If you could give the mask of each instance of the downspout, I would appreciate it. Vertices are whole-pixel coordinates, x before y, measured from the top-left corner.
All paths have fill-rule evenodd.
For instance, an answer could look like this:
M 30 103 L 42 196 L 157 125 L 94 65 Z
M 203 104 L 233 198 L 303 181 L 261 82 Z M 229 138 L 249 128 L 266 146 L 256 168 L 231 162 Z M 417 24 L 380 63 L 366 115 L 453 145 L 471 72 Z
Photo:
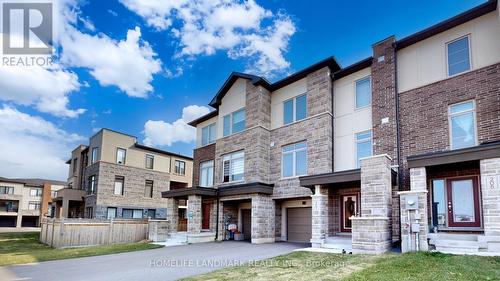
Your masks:
M 397 60 L 397 56 L 396 43 L 393 44 L 394 52 L 394 75 L 395 83 L 394 81 L 395 87 L 395 103 L 396 109 L 395 107 L 396 113 L 396 135 L 397 141 L 396 145 L 397 149 L 397 153 L 398 175 L 398 190 L 402 191 L 402 172 L 401 149 L 401 144 L 400 121 L 400 106 L 398 90 L 398 83 Z
M 332 159 L 332 173 L 334 170 L 334 162 L 335 164 L 334 156 L 335 138 L 334 115 L 334 74 L 332 73 L 328 76 L 330 76 L 331 88 L 331 104 L 332 124 L 332 149 L 331 153 Z
M 216 193 L 217 202 L 216 211 L 216 226 L 215 241 L 219 240 L 218 239 L 219 229 L 219 202 L 220 204 L 219 197 L 219 192 L 217 188 Z

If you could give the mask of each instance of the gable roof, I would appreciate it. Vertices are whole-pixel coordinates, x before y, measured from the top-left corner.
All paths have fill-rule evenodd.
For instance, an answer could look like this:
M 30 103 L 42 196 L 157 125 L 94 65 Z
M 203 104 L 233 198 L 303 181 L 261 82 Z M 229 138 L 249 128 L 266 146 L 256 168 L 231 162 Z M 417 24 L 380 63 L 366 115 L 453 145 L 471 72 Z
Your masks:
M 484 15 L 488 13 L 496 10 L 497 6 L 497 0 L 488 0 L 488 1 L 480 5 L 466 11 L 453 17 L 443 21 L 430 27 L 399 40 L 395 42 L 395 47 L 397 51 L 424 40 L 435 35 L 467 22 Z
M 217 109 L 221 103 L 222 99 L 236 81 L 236 80 L 240 78 L 250 80 L 254 86 L 261 86 L 270 91 L 271 92 L 286 86 L 299 80 L 305 77 L 311 73 L 325 67 L 329 67 L 332 72 L 336 72 L 341 68 L 333 56 L 331 56 L 312 65 L 294 73 L 276 82 L 271 84 L 269 81 L 262 77 L 254 75 L 237 72 L 232 72 L 230 76 L 226 80 L 223 85 L 211 101 L 209 105 Z M 198 120 L 198 119 L 188 123 L 193 126 L 200 122 L 194 122 Z

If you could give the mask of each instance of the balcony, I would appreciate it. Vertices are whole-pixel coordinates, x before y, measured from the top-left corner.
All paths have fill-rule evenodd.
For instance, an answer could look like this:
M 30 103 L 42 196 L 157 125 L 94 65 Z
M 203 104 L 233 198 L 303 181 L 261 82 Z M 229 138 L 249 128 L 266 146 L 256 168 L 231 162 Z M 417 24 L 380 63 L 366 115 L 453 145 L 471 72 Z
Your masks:
M 86 195 L 86 190 L 76 189 L 65 188 L 57 191 L 57 196 L 53 201 L 71 200 L 72 201 L 83 201 L 83 199 Z
M 18 201 L 0 200 L 0 215 L 8 215 L 13 216 L 17 215 L 19 208 L 19 203 Z

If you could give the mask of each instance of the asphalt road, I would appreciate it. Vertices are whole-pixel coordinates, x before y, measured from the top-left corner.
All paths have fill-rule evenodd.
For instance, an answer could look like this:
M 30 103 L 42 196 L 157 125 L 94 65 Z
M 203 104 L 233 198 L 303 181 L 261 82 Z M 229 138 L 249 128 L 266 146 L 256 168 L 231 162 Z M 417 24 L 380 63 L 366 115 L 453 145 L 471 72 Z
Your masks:
M 70 280 L 74 281 L 83 280 L 87 281 L 100 280 L 146 280 L 150 281 L 155 280 L 163 281 L 174 280 L 213 271 L 220 268 L 268 258 L 288 253 L 295 249 L 308 247 L 304 244 L 285 243 L 261 244 L 257 245 L 244 242 L 225 241 L 221 242 L 204 243 L 125 253 L 101 256 L 43 262 L 35 264 L 21 265 L 0 268 L 0 280 L 36 280 L 43 281 Z

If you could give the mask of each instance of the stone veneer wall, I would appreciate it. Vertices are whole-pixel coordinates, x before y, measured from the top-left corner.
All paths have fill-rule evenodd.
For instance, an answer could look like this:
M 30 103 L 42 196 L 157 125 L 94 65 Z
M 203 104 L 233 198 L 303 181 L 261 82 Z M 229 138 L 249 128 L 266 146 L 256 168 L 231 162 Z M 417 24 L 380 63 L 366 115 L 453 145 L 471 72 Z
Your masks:
M 119 211 L 124 208 L 139 209 L 156 209 L 157 217 L 164 217 L 167 204 L 167 199 L 161 198 L 161 192 L 169 189 L 169 175 L 165 173 L 132 167 L 99 161 L 86 168 L 85 175 L 85 187 L 88 188 L 88 177 L 92 175 L 96 175 L 96 181 L 97 191 L 95 196 L 87 196 L 85 206 L 94 208 L 95 217 L 99 218 L 106 217 L 107 213 L 107 207 L 119 207 Z M 114 195 L 114 186 L 115 176 L 124 176 L 124 195 Z M 152 180 L 154 185 L 153 190 L 153 198 L 145 197 L 145 180 Z
M 251 239 L 252 243 L 266 243 L 275 242 L 275 205 L 273 200 L 270 196 L 266 195 L 253 195 L 251 203 L 252 204 L 251 211 L 252 218 L 251 219 Z
M 193 166 L 193 186 L 195 187 L 200 185 L 200 166 L 202 162 L 210 161 L 215 159 L 215 143 L 209 145 L 194 149 Z
M 312 247 L 320 247 L 328 235 L 329 221 L 330 216 L 329 208 L 329 204 L 328 187 L 319 186 L 315 186 L 315 191 L 313 195 L 311 195 L 312 199 L 312 230 L 311 241 Z
M 378 155 L 372 157 L 361 159 L 361 216 L 352 218 L 352 243 L 353 251 L 359 253 L 380 253 L 389 251 L 392 245 L 392 200 L 393 196 L 392 192 L 391 167 L 391 159 L 386 155 Z
M 500 237 L 500 158 L 494 158 L 490 159 L 484 159 L 480 161 L 481 179 L 481 190 L 482 198 L 483 218 L 484 232 L 485 236 L 495 236 Z
M 202 200 L 201 196 L 197 195 L 189 195 L 187 205 L 188 220 L 187 227 L 187 232 L 190 234 L 196 234 L 201 232 L 202 214 L 201 206 Z

